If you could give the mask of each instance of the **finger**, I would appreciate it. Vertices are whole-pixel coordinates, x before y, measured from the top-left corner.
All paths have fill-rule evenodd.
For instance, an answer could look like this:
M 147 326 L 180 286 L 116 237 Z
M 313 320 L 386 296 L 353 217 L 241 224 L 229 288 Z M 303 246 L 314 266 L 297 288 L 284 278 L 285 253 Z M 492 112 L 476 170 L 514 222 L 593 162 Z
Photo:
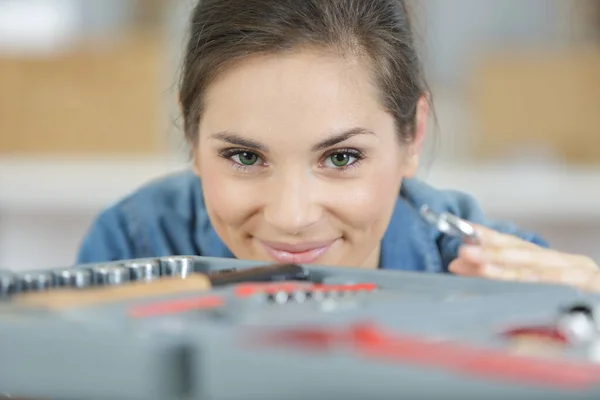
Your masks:
M 480 225 L 474 224 L 473 225 L 483 245 L 487 246 L 529 248 L 540 248 L 536 244 L 523 240 L 516 236 L 502 233 Z
M 459 249 L 458 254 L 458 258 L 472 264 L 484 264 L 488 261 L 486 254 L 489 250 L 484 249 L 485 246 L 473 245 L 462 245 Z
M 529 282 L 561 283 L 578 286 L 585 285 L 590 275 L 599 269 L 593 261 L 585 257 L 566 254 L 546 249 L 499 248 L 493 247 L 469 246 L 463 246 L 459 251 L 459 257 L 468 263 L 484 265 L 479 271 L 482 276 L 495 279 L 514 280 Z
M 486 246 L 468 245 L 464 245 L 459 248 L 458 257 L 466 262 L 473 264 L 477 264 L 483 266 L 489 264 L 495 264 L 500 257 L 496 254 L 505 249 L 501 248 Z
M 481 246 L 473 245 L 464 245 L 459 248 L 458 257 L 450 265 L 451 271 L 464 276 L 471 276 L 488 277 L 485 271 L 488 268 L 494 268 L 485 257 L 483 248 Z M 506 279 L 509 279 L 508 275 Z
M 478 276 L 492 279 L 528 282 L 540 282 L 552 284 L 564 284 L 595 291 L 600 291 L 600 271 L 594 261 L 586 257 L 561 253 L 551 250 L 539 248 L 535 249 L 517 248 L 496 248 L 498 247 L 463 245 L 459 250 L 459 256 L 452 268 L 460 275 L 469 276 Z
M 591 292 L 596 292 L 596 293 L 600 292 L 600 271 L 595 271 L 597 272 L 592 273 L 589 279 L 582 288 L 583 290 Z
M 530 282 L 539 282 L 540 278 L 537 270 L 528 268 L 516 269 L 503 268 L 493 264 L 485 264 L 482 269 L 481 276 L 486 278 L 511 281 Z
M 458 258 L 453 261 L 449 266 L 449 271 L 457 275 L 465 276 L 470 277 L 477 277 L 482 275 L 481 269 L 484 267 L 482 264 L 472 263 L 467 260 L 462 259 Z
M 574 269 L 587 271 L 596 270 L 597 267 L 593 260 L 581 256 L 562 253 L 552 250 L 546 249 L 508 248 L 484 247 L 479 250 L 479 262 L 494 264 L 500 267 L 513 268 L 531 268 L 554 269 Z M 473 259 L 477 251 L 473 249 L 467 249 L 466 253 Z
M 539 273 L 536 268 L 525 266 L 525 267 L 513 264 L 505 264 L 503 259 L 495 259 L 489 256 L 491 250 L 496 255 L 497 248 L 494 247 L 490 248 L 479 246 L 463 245 L 459 251 L 459 259 L 464 264 L 473 266 L 477 265 L 476 273 L 481 277 L 503 280 L 511 280 L 527 282 L 536 282 L 540 281 Z M 530 250 L 520 250 L 528 253 L 534 253 Z
M 493 279 L 497 279 L 512 280 L 526 282 L 539 282 L 551 284 L 559 284 L 573 286 L 580 288 L 585 288 L 589 286 L 592 279 L 597 271 L 592 271 L 588 269 L 581 269 L 577 268 L 567 269 L 543 268 L 503 268 L 495 266 L 486 265 L 483 271 L 484 276 Z
M 500 267 L 490 264 L 472 262 L 464 258 L 458 258 L 452 262 L 449 267 L 450 272 L 461 276 L 486 278 L 500 280 L 512 280 L 516 281 L 520 280 L 525 281 L 534 282 L 538 280 L 532 273 L 525 273 L 519 274 L 520 271 L 513 269 L 500 268 Z

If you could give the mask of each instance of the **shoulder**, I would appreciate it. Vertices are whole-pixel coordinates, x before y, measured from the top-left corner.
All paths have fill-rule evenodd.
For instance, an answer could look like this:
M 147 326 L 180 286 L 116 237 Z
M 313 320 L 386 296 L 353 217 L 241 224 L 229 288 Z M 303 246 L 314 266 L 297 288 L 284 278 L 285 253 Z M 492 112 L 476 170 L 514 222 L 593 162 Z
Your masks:
M 126 207 L 131 204 L 165 205 L 171 207 L 176 206 L 183 201 L 187 201 L 201 192 L 199 182 L 199 178 L 190 170 L 186 170 L 155 179 L 147 183 L 136 190 L 117 203 L 114 207 Z
M 442 189 L 436 188 L 418 179 L 412 178 L 403 180 L 400 196 L 417 209 L 426 204 L 436 212 L 449 212 L 459 217 L 475 223 L 480 223 L 484 222 L 485 218 L 481 209 L 477 201 L 470 195 L 461 191 Z
M 203 205 L 200 181 L 191 171 L 183 171 L 150 181 L 100 212 L 93 221 L 81 244 L 76 263 L 100 262 L 104 261 L 152 256 L 156 253 L 167 253 L 172 250 L 165 235 L 173 233 L 182 235 L 192 229 L 198 207 Z
M 132 224 L 136 218 L 160 218 L 166 213 L 173 216 L 188 218 L 193 210 L 191 204 L 202 198 L 201 187 L 198 177 L 191 171 L 183 171 L 152 180 L 137 189 L 106 209 L 99 215 L 99 219 L 114 219 L 115 217 Z

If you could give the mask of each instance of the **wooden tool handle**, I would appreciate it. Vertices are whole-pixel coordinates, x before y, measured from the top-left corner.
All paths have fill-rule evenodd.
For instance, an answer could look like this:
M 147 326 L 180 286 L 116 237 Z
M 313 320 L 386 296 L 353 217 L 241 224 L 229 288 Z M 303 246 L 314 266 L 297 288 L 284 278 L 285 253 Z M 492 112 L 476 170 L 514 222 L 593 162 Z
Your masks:
M 212 286 L 208 277 L 203 274 L 195 273 L 185 278 L 175 277 L 167 277 L 148 282 L 137 282 L 125 284 L 121 286 L 103 287 L 93 287 L 89 289 L 57 289 L 44 292 L 34 292 L 17 295 L 12 302 L 14 305 L 32 308 L 60 309 L 93 306 L 113 302 L 191 292 L 209 290 Z

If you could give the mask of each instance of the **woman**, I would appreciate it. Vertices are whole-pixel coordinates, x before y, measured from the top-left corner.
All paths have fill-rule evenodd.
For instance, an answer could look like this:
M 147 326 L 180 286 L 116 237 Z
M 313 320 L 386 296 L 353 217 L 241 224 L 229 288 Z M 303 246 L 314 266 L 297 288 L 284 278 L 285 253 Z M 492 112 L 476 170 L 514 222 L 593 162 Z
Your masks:
M 419 162 L 429 111 L 429 96 L 403 0 L 205 0 L 198 3 L 193 12 L 180 89 L 180 99 L 186 137 L 193 151 L 193 170 L 154 181 L 103 212 L 94 223 L 80 249 L 78 263 L 185 254 L 246 259 L 452 273 L 492 278 L 563 283 L 591 289 L 596 287 L 597 266 L 588 258 L 550 251 L 541 239 L 508 225 L 489 222 L 473 200 L 465 194 L 437 190 L 413 178 Z M 420 219 L 415 210 L 425 203 L 437 211 L 449 211 L 477 225 L 484 243 L 480 246 L 463 246 L 455 239 L 442 236 Z

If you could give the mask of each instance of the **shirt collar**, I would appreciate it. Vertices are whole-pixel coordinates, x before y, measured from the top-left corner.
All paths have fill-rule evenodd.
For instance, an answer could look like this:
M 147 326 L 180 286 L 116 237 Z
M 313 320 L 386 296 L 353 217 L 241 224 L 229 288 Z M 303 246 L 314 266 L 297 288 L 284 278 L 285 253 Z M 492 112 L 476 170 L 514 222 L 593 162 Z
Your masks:
M 380 268 L 409 271 L 416 271 L 439 272 L 441 266 L 435 237 L 431 229 L 419 215 L 416 206 L 409 201 L 401 194 L 397 199 L 390 222 L 382 240 L 380 262 Z

